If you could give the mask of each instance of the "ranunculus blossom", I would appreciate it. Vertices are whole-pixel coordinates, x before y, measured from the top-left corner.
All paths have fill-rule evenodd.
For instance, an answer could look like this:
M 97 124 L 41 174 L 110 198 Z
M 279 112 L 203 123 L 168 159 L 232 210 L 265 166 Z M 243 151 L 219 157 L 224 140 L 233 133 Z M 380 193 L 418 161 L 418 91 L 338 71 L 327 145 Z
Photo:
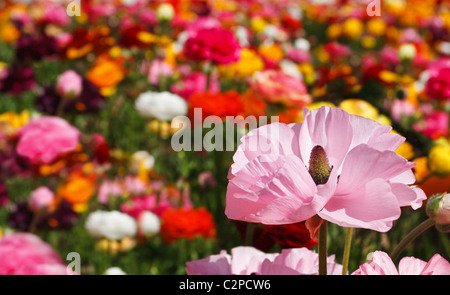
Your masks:
M 68 70 L 61 74 L 58 78 L 56 86 L 56 90 L 62 97 L 73 98 L 71 97 L 76 97 L 80 95 L 82 91 L 82 86 L 83 82 L 82 77 L 72 70 Z
M 357 270 L 352 273 L 352 275 L 450 275 L 450 263 L 439 254 L 435 254 L 428 262 L 412 257 L 405 257 L 400 260 L 398 270 L 392 260 L 385 252 L 379 251 L 372 252 L 372 260 L 363 264 Z
M 181 116 L 186 114 L 188 109 L 186 101 L 178 95 L 168 92 L 156 92 L 148 91 L 139 95 L 135 103 L 135 107 L 139 114 L 145 118 L 150 119 L 155 118 L 162 121 L 168 121 L 172 119 L 177 116 Z
M 53 192 L 47 187 L 46 186 L 43 186 L 39 187 L 33 191 L 30 197 L 30 205 L 32 210 L 36 212 L 36 211 L 40 211 L 42 210 L 47 211 L 51 211 L 52 209 L 55 205 L 55 196 Z
M 69 152 L 75 149 L 79 143 L 80 131 L 63 119 L 58 117 L 43 116 L 36 119 L 31 120 L 28 124 L 19 129 L 19 141 L 17 147 L 18 154 L 27 158 L 34 163 L 37 164 L 41 163 L 48 164 L 64 153 Z
M 212 61 L 219 64 L 226 64 L 239 61 L 240 52 L 240 44 L 236 37 L 234 36 L 232 31 L 219 27 L 205 27 L 198 30 L 188 38 L 184 44 L 183 53 L 189 59 L 196 61 Z
M 429 77 L 426 83 L 425 87 L 425 91 L 428 97 L 433 100 L 446 100 L 450 99 L 450 58 L 444 58 L 436 61 L 432 63 L 428 69 Z
M 73 272 L 67 269 L 61 258 L 52 247 L 43 241 L 36 235 L 29 233 L 15 233 L 4 236 L 0 241 L 0 275 L 59 275 L 74 274 Z
M 188 275 L 248 275 L 252 274 L 263 275 L 318 275 L 318 254 L 314 251 L 303 248 L 284 249 L 279 253 L 266 253 L 252 247 L 246 246 L 240 246 L 232 249 L 230 256 L 224 249 L 218 254 L 194 261 L 186 262 L 186 271 Z M 342 273 L 342 266 L 336 263 L 335 264 L 334 255 L 327 258 L 328 269 L 327 273 L 330 275 L 337 275 Z
M 421 120 L 417 122 L 412 126 L 415 131 L 422 132 L 424 135 L 433 139 L 437 139 L 443 136 L 447 136 L 449 132 L 449 114 L 444 111 L 434 111 Z
M 410 206 L 414 209 L 419 208 L 426 196 L 422 190 L 414 186 L 415 178 L 411 168 L 415 165 L 397 154 L 395 150 L 404 142 L 404 138 L 391 132 L 392 127 L 380 124 L 367 118 L 349 114 L 342 109 L 326 107 L 309 111 L 305 107 L 303 122 L 288 125 L 281 123 L 272 123 L 251 131 L 241 139 L 241 143 L 233 158 L 234 162 L 229 171 L 225 214 L 231 219 L 267 224 L 289 224 L 306 220 L 318 214 L 321 218 L 345 227 L 366 228 L 382 232 L 388 231 L 392 227 L 393 221 L 399 218 L 401 213 L 400 207 Z
M 251 83 L 251 87 L 256 94 L 269 103 L 279 103 L 291 107 L 297 107 L 301 108 L 311 103 L 312 101 L 311 97 L 307 92 L 306 85 L 300 80 L 280 71 L 274 70 L 267 70 L 260 72 L 256 72 L 253 76 Z

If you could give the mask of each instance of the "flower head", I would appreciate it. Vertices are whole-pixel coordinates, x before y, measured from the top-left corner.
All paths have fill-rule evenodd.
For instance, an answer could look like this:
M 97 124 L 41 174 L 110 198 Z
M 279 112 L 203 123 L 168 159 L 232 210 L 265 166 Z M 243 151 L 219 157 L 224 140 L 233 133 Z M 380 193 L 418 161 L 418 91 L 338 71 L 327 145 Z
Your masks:
M 79 143 L 79 138 L 80 134 L 79 130 L 74 127 L 64 120 L 58 117 L 50 117 L 45 116 L 32 120 L 26 125 L 19 130 L 19 141 L 17 147 L 18 154 L 27 158 L 34 163 L 41 163 L 48 164 L 64 153 L 69 152 L 75 149 Z
M 252 130 L 241 139 L 241 143 L 233 158 L 235 163 L 230 167 L 227 195 L 226 215 L 231 219 L 268 224 L 284 224 L 295 223 L 306 220 L 317 214 L 324 219 L 342 226 L 367 228 L 379 231 L 388 231 L 392 226 L 392 222 L 400 216 L 400 207 L 407 206 L 417 209 L 426 198 L 422 190 L 410 185 L 416 182 L 411 168 L 415 165 L 394 152 L 403 143 L 404 138 L 391 132 L 391 126 L 382 125 L 372 120 L 350 114 L 338 108 L 323 107 L 319 109 L 304 110 L 303 123 L 289 124 L 275 123 Z
M 91 213 L 86 220 L 85 227 L 92 236 L 96 238 L 106 238 L 110 240 L 121 240 L 127 237 L 132 237 L 136 234 L 137 230 L 137 224 L 135 220 L 130 216 L 124 213 L 117 211 L 96 211 Z
M 450 263 L 438 254 L 436 254 L 427 262 L 421 260 L 413 257 L 405 257 L 400 260 L 398 270 L 389 256 L 385 252 L 379 251 L 372 252 L 372 260 L 363 264 L 351 275 L 450 275 Z

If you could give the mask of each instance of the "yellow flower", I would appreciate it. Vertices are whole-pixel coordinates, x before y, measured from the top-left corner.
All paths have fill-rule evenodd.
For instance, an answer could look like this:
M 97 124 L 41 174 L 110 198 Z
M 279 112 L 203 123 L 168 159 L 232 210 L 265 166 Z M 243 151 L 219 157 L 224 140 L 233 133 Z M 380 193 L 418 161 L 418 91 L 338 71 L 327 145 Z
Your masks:
M 359 39 L 362 34 L 364 30 L 364 26 L 360 19 L 354 18 L 347 18 L 349 19 L 345 20 L 342 26 L 342 30 L 344 35 L 352 39 Z
M 276 43 L 268 44 L 264 44 L 263 42 L 258 48 L 258 52 L 264 57 L 268 59 L 273 61 L 278 62 L 282 59 L 283 59 L 284 55 L 283 51 L 280 45 Z
M 443 177 L 450 176 L 450 145 L 448 140 L 444 138 L 435 141 L 434 145 L 431 149 L 428 156 L 428 167 L 431 172 L 439 176 Z
M 361 40 L 361 44 L 366 48 L 374 48 L 376 45 L 376 39 L 372 36 L 364 36 Z
M 256 52 L 250 49 L 244 48 L 241 52 L 241 57 L 239 61 L 228 65 L 220 66 L 219 70 L 227 76 L 232 77 L 246 78 L 252 76 L 254 72 L 259 71 L 264 69 L 264 63 L 262 59 L 256 54 Z
M 373 120 L 377 120 L 379 117 L 379 113 L 377 109 L 369 103 L 367 101 L 360 99 L 346 99 L 341 102 L 338 106 L 340 108 L 346 111 L 351 114 L 362 116 Z
M 8 135 L 12 135 L 21 127 L 27 124 L 30 119 L 30 114 L 28 110 L 24 110 L 18 114 L 14 112 L 11 111 L 0 114 L 0 128 L 4 129 L 3 131 Z
M 342 26 L 338 23 L 334 23 L 330 25 L 327 30 L 327 34 L 328 38 L 332 39 L 336 39 L 339 38 L 342 32 Z
M 378 36 L 383 36 L 386 31 L 386 25 L 385 21 L 381 18 L 371 18 L 367 23 L 366 25 L 367 31 L 371 34 Z
M 250 25 L 251 29 L 257 33 L 259 33 L 263 32 L 265 27 L 266 27 L 267 23 L 263 18 L 259 17 L 253 17 L 250 21 Z

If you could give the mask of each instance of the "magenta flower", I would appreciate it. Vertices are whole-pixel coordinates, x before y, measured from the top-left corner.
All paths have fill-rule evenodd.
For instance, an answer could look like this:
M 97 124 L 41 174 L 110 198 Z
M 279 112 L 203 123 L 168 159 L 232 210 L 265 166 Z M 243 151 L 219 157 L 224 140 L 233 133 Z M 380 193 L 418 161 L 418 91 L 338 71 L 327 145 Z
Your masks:
M 425 87 L 425 91 L 428 97 L 432 100 L 438 101 L 442 100 L 444 101 L 450 99 L 450 58 L 441 58 L 430 64 L 429 69 L 428 67 L 429 78 L 426 83 Z
M 400 260 L 398 270 L 389 256 L 385 252 L 379 251 L 372 252 L 372 260 L 361 265 L 352 275 L 450 275 L 450 263 L 437 253 L 427 262 L 421 260 L 413 257 L 405 257 Z
M 395 150 L 404 142 L 404 138 L 390 132 L 392 128 L 362 117 L 350 114 L 338 108 L 323 107 L 310 111 L 305 108 L 303 123 L 293 124 L 273 123 L 251 131 L 241 139 L 242 144 L 238 148 L 234 156 L 234 164 L 230 167 L 225 214 L 231 219 L 267 224 L 287 224 L 300 222 L 317 215 L 324 219 L 342 226 L 372 229 L 381 232 L 388 231 L 392 226 L 393 221 L 399 218 L 402 206 L 410 206 L 414 209 L 419 208 L 426 196 L 422 190 L 411 185 L 416 181 L 411 168 L 415 165 L 397 154 Z
M 248 275 L 252 274 L 265 275 L 318 275 L 318 254 L 311 250 L 304 248 L 283 249 L 280 253 L 266 253 L 252 247 L 246 246 L 240 246 L 232 249 L 230 256 L 224 249 L 219 254 L 210 256 L 199 260 L 186 262 L 186 271 L 188 275 Z M 342 271 L 342 266 L 336 263 L 335 264 L 334 255 L 327 258 L 328 266 L 328 275 L 340 275 Z
M 79 143 L 80 131 L 61 118 L 57 117 L 42 116 L 36 119 L 32 120 L 18 131 L 19 135 L 19 141 L 17 147 L 18 154 L 29 159 L 33 163 L 38 164 L 42 163 L 47 164 L 55 160 L 56 158 L 64 153 L 69 152 L 75 149 Z
M 0 241 L 0 275 L 58 275 L 75 274 L 72 272 L 67 270 L 67 268 L 58 254 L 54 250 L 53 248 L 38 237 L 30 233 L 14 233 L 4 236 Z
M 234 36 L 232 31 L 219 27 L 208 27 L 199 29 L 186 40 L 183 50 L 184 54 L 188 59 L 196 61 L 212 61 L 219 64 L 227 64 L 238 61 L 240 57 L 240 46 L 239 42 Z

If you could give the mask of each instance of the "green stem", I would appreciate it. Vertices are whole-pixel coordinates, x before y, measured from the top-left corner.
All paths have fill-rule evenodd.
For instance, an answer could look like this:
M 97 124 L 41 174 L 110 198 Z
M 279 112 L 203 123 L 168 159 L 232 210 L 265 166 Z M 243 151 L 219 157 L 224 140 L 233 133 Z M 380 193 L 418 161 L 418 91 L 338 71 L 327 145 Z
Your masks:
M 247 246 L 251 246 L 253 242 L 254 231 L 256 226 L 256 224 L 254 223 L 249 223 L 251 222 L 247 223 L 246 231 L 245 236 L 245 245 Z
M 352 236 L 353 234 L 353 228 L 347 228 L 345 244 L 344 248 L 343 261 L 343 266 L 342 275 L 347 275 L 349 262 L 350 253 Z
M 323 224 L 321 225 L 319 229 L 318 244 L 319 264 L 319 275 L 327 275 L 327 225 L 327 221 L 324 220 Z
M 399 254 L 416 238 L 424 232 L 435 224 L 435 221 L 430 218 L 424 221 L 408 233 L 399 243 L 393 250 L 390 255 L 390 256 L 392 260 L 396 259 Z

